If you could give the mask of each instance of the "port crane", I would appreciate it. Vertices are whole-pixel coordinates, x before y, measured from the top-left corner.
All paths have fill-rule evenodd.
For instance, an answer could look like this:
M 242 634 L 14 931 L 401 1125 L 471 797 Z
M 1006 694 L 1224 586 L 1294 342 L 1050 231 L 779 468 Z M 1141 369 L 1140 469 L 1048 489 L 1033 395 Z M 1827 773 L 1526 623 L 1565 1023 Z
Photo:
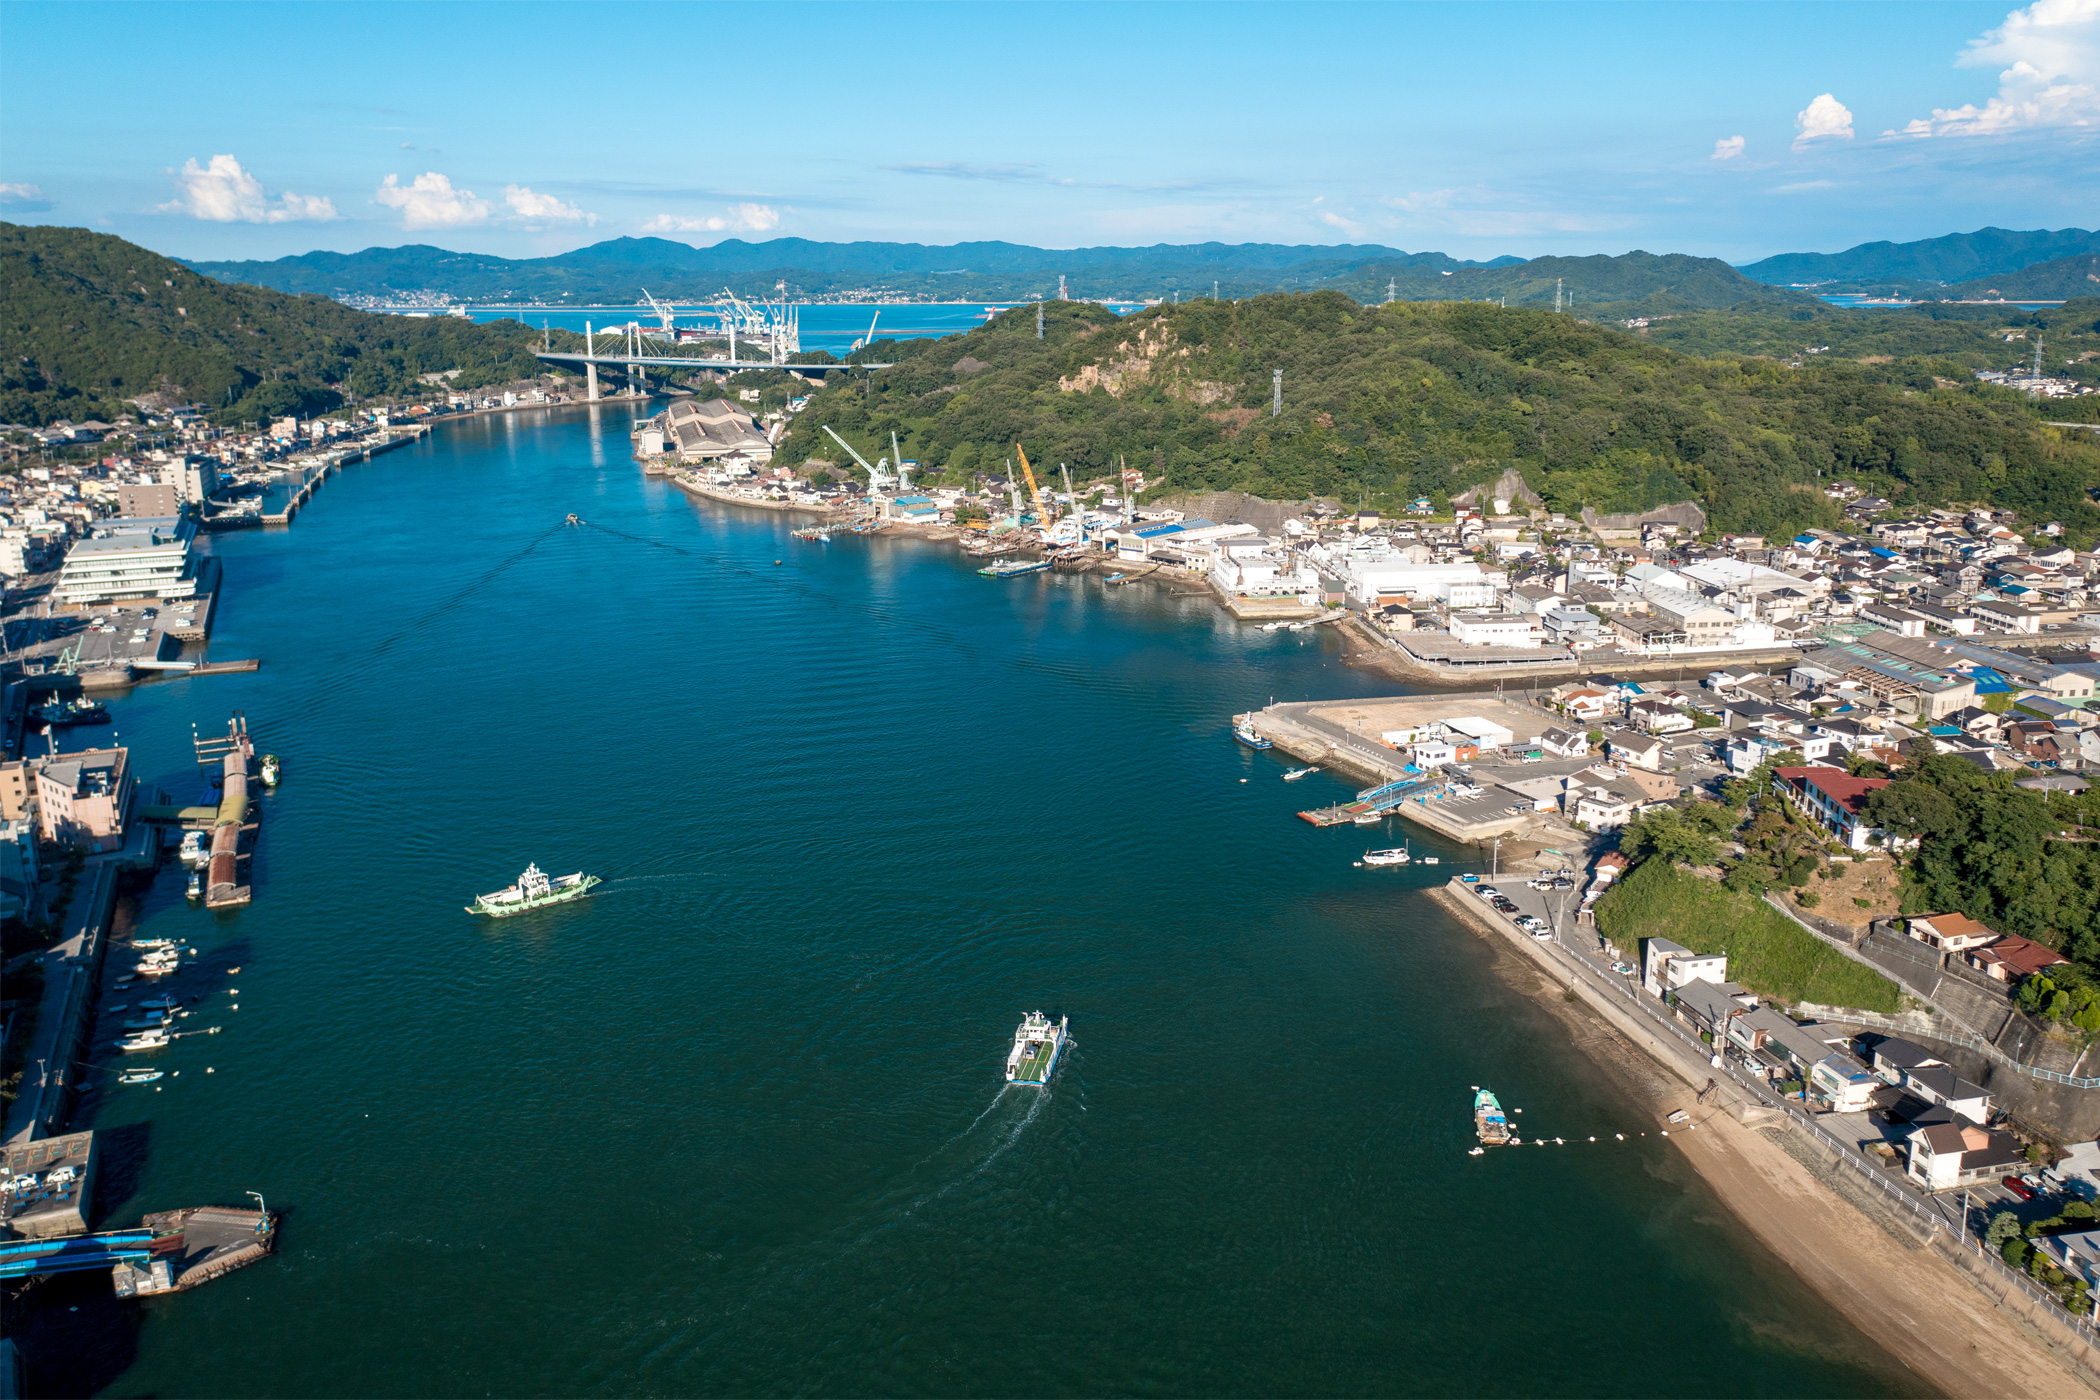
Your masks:
M 900 493 L 909 493 L 912 488 L 909 479 L 908 468 L 902 456 L 896 433 L 893 429 L 891 433 L 892 453 L 889 460 L 895 468 Z
M 1038 528 L 1047 534 L 1052 517 L 1046 507 L 1036 480 L 1021 444 L 1017 442 L 1016 450 L 1037 516 Z
M 869 475 L 869 487 L 871 494 L 880 492 L 894 483 L 887 468 L 889 459 L 880 459 L 873 465 L 828 425 L 824 425 L 822 430 L 840 444 Z

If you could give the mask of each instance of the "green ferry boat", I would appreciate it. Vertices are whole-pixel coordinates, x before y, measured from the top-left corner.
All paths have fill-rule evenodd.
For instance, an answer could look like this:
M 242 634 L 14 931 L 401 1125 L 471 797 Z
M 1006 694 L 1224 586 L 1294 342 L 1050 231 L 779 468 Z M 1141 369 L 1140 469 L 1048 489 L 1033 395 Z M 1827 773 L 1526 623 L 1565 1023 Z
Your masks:
M 600 877 L 579 873 L 549 878 L 534 863 L 529 865 L 516 884 L 503 890 L 480 896 L 465 911 L 471 914 L 502 918 L 582 897 L 601 881 Z

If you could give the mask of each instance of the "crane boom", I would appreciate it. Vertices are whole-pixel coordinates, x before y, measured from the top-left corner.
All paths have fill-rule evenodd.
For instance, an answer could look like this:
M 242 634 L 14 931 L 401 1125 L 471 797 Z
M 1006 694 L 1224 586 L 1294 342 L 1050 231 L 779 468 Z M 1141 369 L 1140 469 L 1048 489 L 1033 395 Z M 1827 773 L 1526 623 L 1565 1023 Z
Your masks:
M 875 467 L 869 464 L 864 457 L 828 425 L 823 425 L 823 431 L 829 435 L 852 456 L 855 461 L 869 472 L 871 487 L 878 487 L 882 473 Z
M 1038 528 L 1047 532 L 1050 524 L 1050 515 L 1046 508 L 1035 478 L 1022 446 L 1017 441 L 1016 450 L 1038 519 Z

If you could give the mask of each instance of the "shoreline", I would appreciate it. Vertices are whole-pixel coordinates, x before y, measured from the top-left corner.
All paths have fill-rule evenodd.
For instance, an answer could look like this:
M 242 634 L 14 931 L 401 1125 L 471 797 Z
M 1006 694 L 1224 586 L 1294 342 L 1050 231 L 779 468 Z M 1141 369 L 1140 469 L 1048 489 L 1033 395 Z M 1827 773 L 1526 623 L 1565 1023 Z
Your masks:
M 1511 987 L 1531 997 L 1568 1030 L 1573 1047 L 1662 1122 L 1674 1108 L 1691 1113 L 1695 1125 L 1670 1136 L 1682 1159 L 1738 1222 L 1809 1288 L 1920 1379 L 1952 1396 L 2100 1396 L 2100 1372 L 2068 1345 L 2075 1334 L 2018 1309 L 2016 1295 L 2004 1296 L 1942 1236 L 1881 1205 L 1853 1175 L 1818 1158 L 1828 1155 L 1774 1110 L 1744 1100 L 1727 1079 L 1712 1094 L 1721 1106 L 1700 1103 L 1697 1089 L 1711 1077 L 1581 981 L 1566 982 L 1541 949 L 1510 934 L 1444 885 L 1425 891 L 1432 900 L 1495 950 L 1489 969 Z

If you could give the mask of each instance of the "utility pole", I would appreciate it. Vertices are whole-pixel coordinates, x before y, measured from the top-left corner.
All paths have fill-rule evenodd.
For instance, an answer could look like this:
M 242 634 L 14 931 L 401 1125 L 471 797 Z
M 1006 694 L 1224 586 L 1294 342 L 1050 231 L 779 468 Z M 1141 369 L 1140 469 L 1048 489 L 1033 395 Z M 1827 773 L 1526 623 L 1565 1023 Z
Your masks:
M 1037 312 L 1036 319 L 1036 337 L 1039 341 L 1044 339 L 1044 311 L 1042 299 L 1038 298 L 1036 308 Z
M 1272 418 L 1279 417 L 1282 404 L 1282 391 L 1283 371 L 1279 368 L 1272 371 L 1273 388 L 1272 411 Z

